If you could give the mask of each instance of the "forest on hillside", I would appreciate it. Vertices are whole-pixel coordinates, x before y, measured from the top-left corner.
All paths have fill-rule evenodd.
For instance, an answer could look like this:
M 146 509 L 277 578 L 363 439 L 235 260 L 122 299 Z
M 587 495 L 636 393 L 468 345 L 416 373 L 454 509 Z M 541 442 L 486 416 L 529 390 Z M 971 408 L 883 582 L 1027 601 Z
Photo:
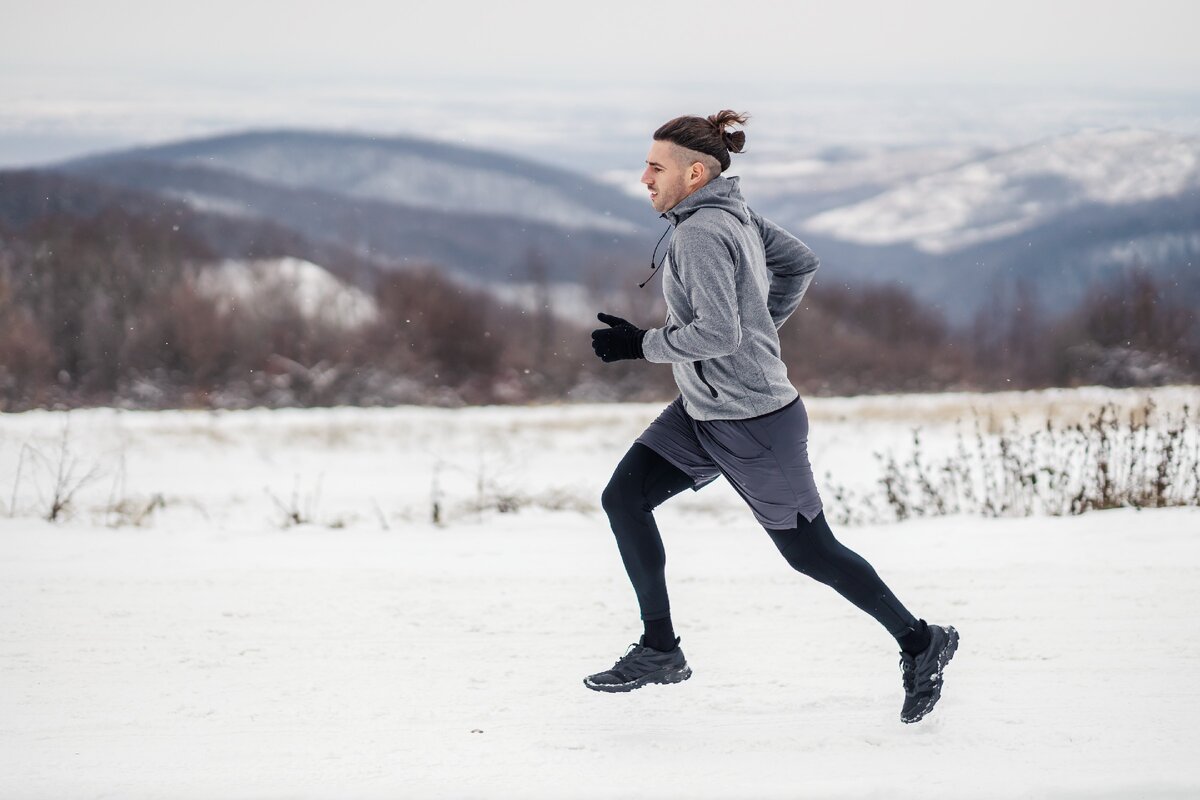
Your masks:
M 502 302 L 490 291 L 458 282 L 435 265 L 379 273 L 368 290 L 374 313 L 351 323 L 305 308 L 284 275 L 255 294 L 252 303 L 220 294 L 206 277 L 219 258 L 210 247 L 176 228 L 111 208 L 90 215 L 48 214 L 19 228 L 0 228 L 0 411 L 107 405 L 134 408 L 210 408 L 416 404 L 448 405 L 670 399 L 676 392 L 669 368 L 638 362 L 601 363 L 591 351 L 589 332 L 600 324 L 592 317 L 568 321 L 556 312 L 540 258 L 532 253 L 527 271 L 541 289 L 535 308 Z M 824 265 L 801 307 L 779 332 L 790 378 L 802 393 L 818 395 L 955 390 L 993 390 L 1085 385 L 1131 386 L 1193 383 L 1200 380 L 1200 329 L 1193 309 L 1173 299 L 1172 287 L 1135 268 L 1118 281 L 1093 288 L 1074 309 L 1053 315 L 1042 310 L 1036 293 L 1019 283 L 997 297 L 966 326 L 954 326 L 902 287 L 840 283 L 835 265 Z M 640 291 L 634 288 L 645 268 L 632 266 L 587 278 L 595 307 L 647 327 L 660 326 L 666 311 L 656 280 Z M 322 263 L 334 275 L 361 273 L 361 263 Z

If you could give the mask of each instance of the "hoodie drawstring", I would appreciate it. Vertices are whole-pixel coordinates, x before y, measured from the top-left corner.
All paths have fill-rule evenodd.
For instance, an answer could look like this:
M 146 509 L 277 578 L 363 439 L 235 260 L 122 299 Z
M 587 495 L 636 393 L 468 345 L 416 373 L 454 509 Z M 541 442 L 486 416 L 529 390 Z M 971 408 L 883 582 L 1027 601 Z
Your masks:
M 652 268 L 651 274 L 646 280 L 639 284 L 639 288 L 643 288 L 652 278 L 660 266 L 664 263 L 668 253 L 664 251 L 664 258 L 656 265 L 655 263 L 657 259 L 657 249 L 667 235 L 673 229 L 670 225 L 662 235 L 656 244 L 652 253 L 650 264 Z

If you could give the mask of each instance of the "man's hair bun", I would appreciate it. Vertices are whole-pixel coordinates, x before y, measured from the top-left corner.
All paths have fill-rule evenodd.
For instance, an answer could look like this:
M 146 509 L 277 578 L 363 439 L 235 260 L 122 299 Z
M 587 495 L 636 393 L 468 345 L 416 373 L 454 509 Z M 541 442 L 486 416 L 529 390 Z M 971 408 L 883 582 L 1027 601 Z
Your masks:
M 722 136 L 728 150 L 732 153 L 742 153 L 744 146 L 746 137 L 744 131 L 735 131 L 733 132 L 723 132 Z
M 744 131 L 726 131 L 727 125 L 744 125 L 749 118 L 748 114 L 726 109 L 708 117 L 708 121 L 717 129 L 726 148 L 732 153 L 742 153 L 746 138 Z
M 744 125 L 750 115 L 726 109 L 707 117 L 691 116 L 681 116 L 664 123 L 654 134 L 654 139 L 670 141 L 684 148 L 708 155 L 717 161 L 722 173 L 730 166 L 730 153 L 743 153 L 746 138 L 744 131 L 727 131 L 729 125 Z

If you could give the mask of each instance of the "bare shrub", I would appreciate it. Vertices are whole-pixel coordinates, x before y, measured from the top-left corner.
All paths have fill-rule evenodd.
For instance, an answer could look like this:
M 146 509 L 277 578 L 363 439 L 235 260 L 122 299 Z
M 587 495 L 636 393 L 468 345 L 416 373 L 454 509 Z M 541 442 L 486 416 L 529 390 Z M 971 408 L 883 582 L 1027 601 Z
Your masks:
M 15 515 L 24 465 L 28 462 L 30 466 L 31 478 L 39 499 L 40 515 L 49 522 L 61 521 L 67 515 L 78 492 L 101 477 L 99 466 L 93 463 L 86 467 L 71 451 L 69 421 L 64 426 L 56 451 L 49 455 L 36 448 L 27 445 L 22 448 L 10 505 L 10 516 Z
M 286 501 L 281 499 L 269 489 L 265 490 L 281 514 L 280 527 L 285 528 L 301 525 L 313 524 L 316 520 L 317 510 L 320 504 L 321 488 L 324 475 L 318 476 L 313 487 L 301 494 L 300 478 L 298 474 L 294 481 L 292 491 Z
M 918 431 L 914 433 L 912 450 L 904 461 L 891 454 L 876 454 L 882 466 L 878 502 L 844 515 L 859 522 L 965 513 L 994 517 L 1082 514 L 1087 511 L 1122 507 L 1155 508 L 1174 506 L 1200 506 L 1200 427 L 1194 411 L 1186 406 L 1177 414 L 1160 414 L 1151 399 L 1123 416 L 1111 402 L 1090 413 L 1084 422 L 1059 427 L 1048 421 L 1043 427 L 1024 433 L 1016 417 L 1006 422 L 988 419 L 995 434 L 984 434 L 982 418 L 975 416 L 973 436 L 968 442 L 959 426 L 954 454 L 940 460 L 926 461 Z

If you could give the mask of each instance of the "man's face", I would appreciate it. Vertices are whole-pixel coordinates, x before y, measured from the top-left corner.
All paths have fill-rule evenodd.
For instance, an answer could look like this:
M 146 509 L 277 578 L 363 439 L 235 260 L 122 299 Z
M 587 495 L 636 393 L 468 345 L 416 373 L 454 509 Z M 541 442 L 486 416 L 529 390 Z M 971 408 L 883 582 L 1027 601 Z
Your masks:
M 646 160 L 647 166 L 641 178 L 641 182 L 648 187 L 653 208 L 660 213 L 668 211 L 703 184 L 702 175 L 696 175 L 697 170 L 694 165 L 685 165 L 681 149 L 669 141 L 654 140 Z

